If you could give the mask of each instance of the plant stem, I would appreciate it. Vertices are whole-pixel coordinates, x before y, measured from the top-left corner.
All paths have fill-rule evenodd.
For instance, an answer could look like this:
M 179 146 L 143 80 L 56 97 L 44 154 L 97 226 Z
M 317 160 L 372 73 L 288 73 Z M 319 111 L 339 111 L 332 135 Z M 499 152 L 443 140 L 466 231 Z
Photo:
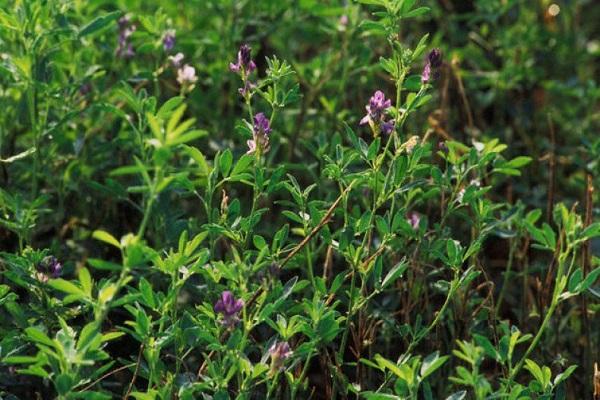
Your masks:
M 549 322 L 558 304 L 559 300 L 558 296 L 554 296 L 550 306 L 538 331 L 536 335 L 524 354 L 520 360 L 517 364 L 511 371 L 509 377 L 509 382 L 513 381 L 519 371 L 522 367 L 525 361 L 533 350 L 537 345 Z
M 511 241 L 508 258 L 506 268 L 504 273 L 503 282 L 499 296 L 497 301 L 495 313 L 498 314 L 501 306 L 506 289 L 508 285 L 509 277 L 510 276 L 515 253 L 518 242 L 516 239 Z
M 568 257 L 572 248 L 571 246 L 567 246 L 565 252 L 559 256 L 559 262 L 552 299 L 550 306 L 538 331 L 533 340 L 522 357 L 515 367 L 511 371 L 509 375 L 509 382 L 513 381 L 516 376 L 522 367 L 525 361 L 537 345 L 548 325 L 554 312 L 560 301 L 560 296 L 565 286 L 561 283 L 565 267 L 565 261 Z M 571 261 L 571 267 L 575 259 L 575 254 L 574 254 Z
M 291 396 L 291 400 L 295 400 L 298 389 L 302 383 L 307 373 L 314 351 L 312 348 L 306 360 L 302 371 L 297 383 L 294 386 L 292 390 Z

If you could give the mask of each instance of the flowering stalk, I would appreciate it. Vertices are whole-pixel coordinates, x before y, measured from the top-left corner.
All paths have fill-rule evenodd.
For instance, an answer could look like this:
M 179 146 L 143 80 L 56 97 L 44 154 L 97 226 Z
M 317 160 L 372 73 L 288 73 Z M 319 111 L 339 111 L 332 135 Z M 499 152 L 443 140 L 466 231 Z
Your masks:
M 163 49 L 167 52 L 173 49 L 175 45 L 175 39 L 176 31 L 172 29 L 167 31 L 163 37 L 162 44 L 163 42 Z
M 119 32 L 118 39 L 118 46 L 116 50 L 116 55 L 121 58 L 132 58 L 135 54 L 134 50 L 133 45 L 129 40 L 135 31 L 137 27 L 133 24 L 132 24 L 129 16 L 122 16 L 118 21 Z
M 360 120 L 360 125 L 368 124 L 376 138 L 381 133 L 388 135 L 394 130 L 395 120 L 386 120 L 386 112 L 391 106 L 391 100 L 385 98 L 385 94 L 378 89 L 371 98 L 368 105 L 366 105 L 367 114 Z
M 231 327 L 235 325 L 239 320 L 238 314 L 244 306 L 244 301 L 241 299 L 235 299 L 234 295 L 229 291 L 223 291 L 220 298 L 215 304 L 214 307 L 214 311 L 222 315 L 223 319 L 222 324 L 226 327 Z

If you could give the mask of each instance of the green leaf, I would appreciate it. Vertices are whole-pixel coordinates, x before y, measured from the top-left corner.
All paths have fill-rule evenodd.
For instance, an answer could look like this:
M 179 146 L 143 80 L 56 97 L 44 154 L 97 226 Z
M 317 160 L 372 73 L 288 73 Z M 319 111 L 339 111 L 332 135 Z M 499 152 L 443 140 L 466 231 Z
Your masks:
M 192 130 L 187 132 L 168 142 L 169 145 L 173 146 L 186 143 L 200 138 L 208 135 L 208 132 L 205 130 L 195 129 L 197 130 Z
M 446 400 L 463 400 L 465 399 L 467 395 L 467 391 L 463 390 L 456 392 L 447 397 Z
M 224 177 L 227 177 L 231 168 L 233 160 L 233 157 L 231 152 L 228 148 L 220 155 L 219 160 L 219 169 Z
M 258 250 L 260 250 L 264 249 L 267 245 L 267 244 L 265 240 L 262 236 L 258 235 L 254 235 L 253 238 L 253 243 Z
M 397 365 L 381 356 L 380 354 L 376 354 L 374 357 L 375 361 L 380 365 L 380 367 L 387 369 L 393 373 L 393 374 L 402 379 L 405 379 L 405 374 L 400 369 Z
M 375 218 L 375 222 L 377 229 L 382 236 L 384 236 L 389 233 L 389 227 L 387 223 L 386 219 L 379 215 L 378 214 Z
M 377 137 L 371 144 L 368 148 L 367 157 L 368 161 L 373 161 L 377 155 L 380 147 L 381 141 L 381 137 Z
M 77 349 L 80 350 L 84 348 L 90 344 L 94 340 L 97 335 L 99 337 L 98 326 L 95 322 L 91 322 L 86 325 L 82 328 L 77 344 Z
M 445 356 L 439 357 L 439 353 L 437 351 L 425 357 L 421 366 L 420 373 L 422 380 L 433 373 L 439 368 L 447 361 L 449 357 Z
M 431 10 L 430 9 L 429 7 L 419 7 L 415 9 L 414 9 L 403 15 L 403 18 L 411 18 L 416 17 L 427 13 Z
M 25 329 L 25 332 L 28 338 L 35 342 L 43 344 L 52 348 L 54 348 L 55 345 L 53 341 L 43 332 L 39 329 L 35 327 L 29 327 Z
M 109 233 L 105 231 L 101 230 L 97 230 L 93 232 L 92 237 L 96 239 L 112 245 L 118 248 L 121 248 L 120 243 Z
M 577 289 L 581 292 L 586 290 L 592 286 L 600 276 L 600 267 L 599 267 L 589 273 L 585 278 L 581 284 Z
M 402 261 L 401 261 L 389 271 L 383 280 L 381 284 L 381 288 L 384 289 L 394 282 L 405 272 L 409 265 L 404 258 Z
M 94 258 L 89 258 L 88 260 L 87 258 L 87 263 L 92 267 L 96 269 L 103 270 L 115 271 L 119 271 L 123 268 L 122 265 L 103 260 Z
M 101 289 L 100 290 L 98 294 L 98 300 L 102 303 L 106 303 L 112 299 L 115 294 L 117 290 L 117 286 L 114 284 L 110 284 L 106 286 L 105 286 Z
M 585 229 L 584 230 L 581 235 L 584 240 L 589 239 L 600 236 L 600 222 L 598 222 L 592 224 Z
M 78 34 L 79 38 L 89 35 L 109 25 L 113 21 L 117 19 L 122 15 L 122 11 L 115 11 L 110 13 L 102 15 L 98 17 L 86 25 L 80 30 Z
M 163 128 L 161 122 L 157 117 L 150 113 L 146 113 L 146 118 L 149 126 L 154 136 L 161 144 L 165 144 L 165 136 Z
M 189 146 L 184 146 L 184 151 L 195 161 L 198 166 L 199 171 L 201 175 L 208 176 L 210 169 L 203 154 L 197 148 Z
M 255 157 L 252 155 L 248 154 L 244 154 L 236 163 L 231 173 L 232 178 L 233 176 L 239 175 L 245 172 L 252 163 L 254 161 Z
M 3 358 L 2 362 L 4 363 L 13 364 L 29 364 L 34 363 L 38 361 L 38 357 L 26 356 L 8 356 L 10 357 Z
M 361 4 L 372 5 L 378 5 L 383 6 L 386 4 L 386 0 L 357 0 L 357 2 Z
M 69 281 L 62 279 L 53 279 L 48 282 L 48 284 L 55 289 L 78 297 L 86 297 L 86 293 L 80 288 L 73 283 Z
M 183 102 L 184 98 L 180 96 L 176 96 L 166 101 L 160 108 L 157 114 L 157 117 L 164 119 L 176 108 Z
M 568 286 L 568 288 L 569 292 L 576 293 L 577 287 L 579 286 L 583 279 L 583 273 L 581 269 L 582 268 L 577 268 L 571 275 L 569 279 Z
M 502 167 L 513 168 L 515 169 L 520 168 L 528 164 L 532 161 L 532 158 L 530 157 L 523 156 L 519 156 L 505 163 Z
M 124 166 L 116 168 L 109 173 L 110 176 L 115 176 L 130 175 L 135 174 L 142 173 L 145 171 L 145 167 L 137 165 L 126 165 L 128 166 Z
M 73 380 L 71 376 L 67 374 L 61 374 L 56 377 L 55 376 L 54 383 L 56 388 L 59 395 L 63 396 L 70 392 L 73 386 Z
M 557 375 L 554 380 L 553 385 L 556 386 L 565 380 L 574 372 L 577 367 L 577 365 L 571 365 L 573 366 L 568 367 L 565 371 Z
M 544 374 L 538 364 L 534 362 L 534 361 L 530 359 L 526 359 L 525 362 L 526 364 L 525 369 L 527 369 L 538 382 L 542 384 L 544 381 Z
M 402 398 L 398 396 L 390 394 L 381 393 L 377 393 L 369 391 L 365 392 L 361 392 L 361 398 L 363 398 L 367 400 L 401 400 Z
M 81 285 L 84 292 L 86 293 L 87 297 L 91 297 L 93 285 L 91 277 L 89 271 L 85 268 L 81 268 L 79 271 L 79 281 Z

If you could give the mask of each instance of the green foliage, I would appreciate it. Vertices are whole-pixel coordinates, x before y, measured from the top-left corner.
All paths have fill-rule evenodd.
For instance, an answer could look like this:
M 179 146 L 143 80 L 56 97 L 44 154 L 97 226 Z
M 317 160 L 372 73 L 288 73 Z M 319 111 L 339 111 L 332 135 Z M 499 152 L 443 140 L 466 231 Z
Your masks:
M 206 0 L 198 2 L 116 1 L 0 1 L 0 290 L 0 397 L 10 399 L 48 398 L 69 399 L 305 399 L 580 399 L 591 394 L 592 355 L 598 347 L 599 278 L 598 163 L 600 156 L 597 73 L 598 42 L 591 38 L 599 15 L 590 2 L 359 0 L 354 1 Z

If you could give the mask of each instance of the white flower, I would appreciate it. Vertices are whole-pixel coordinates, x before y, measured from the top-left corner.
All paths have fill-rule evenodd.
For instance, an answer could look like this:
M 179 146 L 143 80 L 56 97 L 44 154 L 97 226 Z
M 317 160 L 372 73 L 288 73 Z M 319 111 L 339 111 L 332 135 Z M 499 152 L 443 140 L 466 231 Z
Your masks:
M 184 54 L 180 52 L 173 56 L 169 56 L 168 58 L 174 67 L 179 67 L 184 58 Z
M 480 153 L 484 150 L 485 146 L 485 144 L 484 143 L 473 140 L 473 145 L 477 151 L 479 153 Z
M 192 84 L 196 82 L 198 78 L 197 79 L 195 68 L 187 64 L 179 69 L 178 68 L 177 76 L 177 80 L 181 85 L 185 85 Z
M 457 195 L 457 201 L 462 204 L 463 202 L 464 196 L 466 189 L 464 188 L 462 188 Z

